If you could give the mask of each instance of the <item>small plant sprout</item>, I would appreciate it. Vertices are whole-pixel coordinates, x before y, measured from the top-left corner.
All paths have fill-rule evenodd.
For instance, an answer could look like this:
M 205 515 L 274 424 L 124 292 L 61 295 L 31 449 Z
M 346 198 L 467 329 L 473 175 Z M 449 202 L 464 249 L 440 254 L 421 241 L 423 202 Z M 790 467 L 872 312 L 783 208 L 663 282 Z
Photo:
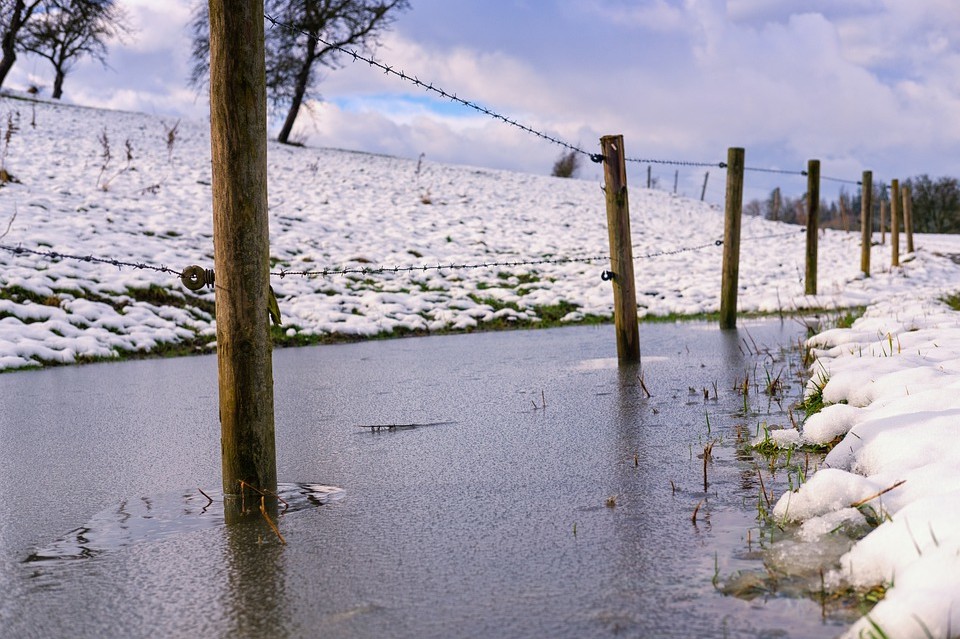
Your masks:
M 617 506 L 617 495 L 613 495 L 606 498 L 605 506 L 612 509 Z
M 108 178 L 104 179 L 104 175 L 108 172 L 112 157 L 110 142 L 106 128 L 98 135 L 98 140 L 101 145 L 101 168 L 97 180 L 97 187 L 104 191 L 108 191 L 112 181 L 124 173 L 132 169 L 133 153 L 133 148 L 129 139 L 126 139 L 124 144 L 125 150 L 125 164 Z
M 168 156 L 168 164 L 172 162 L 172 156 L 179 128 L 180 120 L 178 119 L 172 127 L 167 127 L 165 123 L 162 124 L 165 130 L 166 138 L 166 144 Z
M 0 236 L 0 241 L 7 235 L 8 235 L 17 216 L 18 211 L 17 211 L 16 202 L 14 205 L 14 211 L 8 222 L 4 231 Z
M 704 492 L 708 491 L 708 465 L 712 457 L 712 450 L 714 443 L 712 440 L 705 445 L 702 455 L 703 461 L 703 480 Z
M 696 526 L 698 513 L 705 499 L 700 499 L 702 500 L 698 501 L 693 511 L 691 518 L 691 521 L 695 527 Z

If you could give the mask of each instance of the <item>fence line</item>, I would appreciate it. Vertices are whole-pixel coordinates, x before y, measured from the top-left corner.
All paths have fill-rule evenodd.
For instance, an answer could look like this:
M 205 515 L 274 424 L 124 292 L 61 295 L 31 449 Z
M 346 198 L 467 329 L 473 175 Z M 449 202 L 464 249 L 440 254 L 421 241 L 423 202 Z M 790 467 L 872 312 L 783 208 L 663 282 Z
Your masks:
M 287 277 L 322 277 L 355 275 L 379 275 L 436 271 L 472 270 L 489 268 L 535 266 L 555 264 L 590 263 L 610 260 L 609 254 L 581 257 L 548 257 L 533 259 L 461 262 L 399 266 L 381 266 L 327 267 L 320 269 L 271 271 L 269 275 L 283 279 Z M 23 247 L 0 244 L 0 250 L 16 255 L 30 255 L 46 258 L 51 261 L 67 260 L 108 265 L 121 269 L 147 270 L 174 275 L 181 278 L 187 273 L 189 267 L 182 271 L 163 265 L 156 265 L 144 262 L 133 262 L 92 255 L 80 255 L 55 251 L 47 251 Z M 649 252 L 635 255 L 633 259 L 652 259 L 723 246 L 723 240 L 719 239 L 708 243 Z M 795 231 L 743 238 L 743 242 L 755 241 L 793 236 L 804 230 L 801 226 Z M 639 242 L 632 247 L 640 248 Z

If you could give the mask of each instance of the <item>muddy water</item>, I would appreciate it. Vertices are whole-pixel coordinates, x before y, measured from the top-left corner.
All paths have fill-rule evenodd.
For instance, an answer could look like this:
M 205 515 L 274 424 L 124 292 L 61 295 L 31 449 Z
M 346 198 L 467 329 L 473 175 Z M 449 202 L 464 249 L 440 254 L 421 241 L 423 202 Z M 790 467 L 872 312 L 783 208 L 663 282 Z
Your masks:
M 748 416 L 735 386 L 745 377 L 782 369 L 788 386 L 797 386 L 779 346 L 797 342 L 802 326 L 769 321 L 726 332 L 704 324 L 642 325 L 644 393 L 638 367 L 617 367 L 611 326 L 422 338 L 276 351 L 274 360 L 279 478 L 291 507 L 277 522 L 286 545 L 259 519 L 230 527 L 222 525 L 215 358 L 207 357 L 86 366 L 0 375 L 0 490 L 0 637 L 607 637 L 830 637 L 843 630 L 837 621 L 822 621 L 819 607 L 810 600 L 767 595 L 746 601 L 719 593 L 714 578 L 757 567 L 757 470 L 737 455 L 737 435 L 763 421 L 782 423 L 777 402 L 753 400 Z M 715 441 L 704 491 L 702 447 Z

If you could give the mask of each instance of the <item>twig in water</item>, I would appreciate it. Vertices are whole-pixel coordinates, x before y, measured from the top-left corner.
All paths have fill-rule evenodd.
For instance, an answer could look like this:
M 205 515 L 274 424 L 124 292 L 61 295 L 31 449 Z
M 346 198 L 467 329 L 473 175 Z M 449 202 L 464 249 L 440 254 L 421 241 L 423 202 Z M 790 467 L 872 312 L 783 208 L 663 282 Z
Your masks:
M 273 531 L 277 536 L 281 543 L 281 544 L 286 545 L 286 542 L 275 523 L 271 519 L 267 513 L 265 507 L 265 496 L 261 495 L 260 510 L 261 514 Z
M 712 455 L 712 449 L 714 444 L 713 440 L 704 447 L 703 458 L 703 478 L 704 492 L 708 491 L 708 476 L 707 471 L 708 463 Z
M 652 395 L 646 386 L 643 372 L 638 377 L 639 384 L 642 390 L 648 399 L 652 397 Z
M 261 497 L 270 496 L 275 498 L 280 502 L 284 504 L 284 508 L 281 514 L 285 513 L 289 507 L 289 503 L 278 495 L 277 493 L 257 488 L 248 483 L 243 480 L 238 480 L 242 490 L 245 487 L 249 488 L 260 495 Z M 243 494 L 243 491 L 240 492 Z
M 205 492 L 202 489 L 198 488 L 198 490 L 208 501 L 208 506 L 213 503 L 214 500 Z
M 377 431 L 386 430 L 390 431 L 415 429 L 419 427 L 423 427 L 443 425 L 453 424 L 457 422 L 454 421 L 443 421 L 439 422 L 419 423 L 391 424 L 358 424 L 357 427 L 362 428 L 368 428 L 372 431 Z
M 757 472 L 760 483 L 761 488 L 761 492 L 763 495 L 767 505 L 768 510 L 771 505 L 771 501 L 769 496 L 767 494 L 765 488 L 764 483 L 760 469 L 758 467 Z
M 822 618 L 826 620 L 826 598 L 825 581 L 823 568 L 821 567 L 819 571 L 821 586 L 820 594 L 821 612 Z
M 692 523 L 696 526 L 698 512 L 700 508 L 704 501 L 702 498 L 696 505 L 691 518 Z

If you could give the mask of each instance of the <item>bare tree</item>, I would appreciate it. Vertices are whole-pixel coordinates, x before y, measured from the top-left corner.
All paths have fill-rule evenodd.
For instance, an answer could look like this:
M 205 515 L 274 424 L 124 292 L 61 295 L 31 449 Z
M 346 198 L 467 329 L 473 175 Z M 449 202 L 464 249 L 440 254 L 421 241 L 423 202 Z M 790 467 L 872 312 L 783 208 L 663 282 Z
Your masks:
M 329 68 L 338 68 L 343 46 L 367 51 L 376 43 L 377 39 L 394 20 L 397 13 L 409 8 L 409 0 L 265 0 L 265 11 L 277 24 L 271 23 L 266 32 L 266 80 L 270 102 L 275 111 L 287 110 L 285 120 L 277 140 L 287 144 L 300 108 L 310 98 L 318 77 L 315 68 L 318 63 Z M 206 82 L 209 61 L 208 22 L 206 3 L 202 2 L 196 7 L 190 28 L 193 36 L 193 66 L 190 81 L 194 87 L 202 87 Z
M 2 41 L 0 41 L 0 50 L 2 50 L 2 58 L 0 58 L 0 86 L 1 88 L 6 77 L 16 60 L 20 32 L 25 25 L 29 23 L 34 12 L 43 0 L 0 0 L 0 29 L 2 29 Z
M 21 45 L 23 50 L 33 53 L 50 61 L 54 68 L 55 76 L 52 95 L 53 99 L 61 99 L 65 76 L 82 56 L 89 56 L 98 60 L 106 67 L 107 39 L 129 33 L 125 12 L 112 0 L 47 0 L 45 10 L 26 25 Z

